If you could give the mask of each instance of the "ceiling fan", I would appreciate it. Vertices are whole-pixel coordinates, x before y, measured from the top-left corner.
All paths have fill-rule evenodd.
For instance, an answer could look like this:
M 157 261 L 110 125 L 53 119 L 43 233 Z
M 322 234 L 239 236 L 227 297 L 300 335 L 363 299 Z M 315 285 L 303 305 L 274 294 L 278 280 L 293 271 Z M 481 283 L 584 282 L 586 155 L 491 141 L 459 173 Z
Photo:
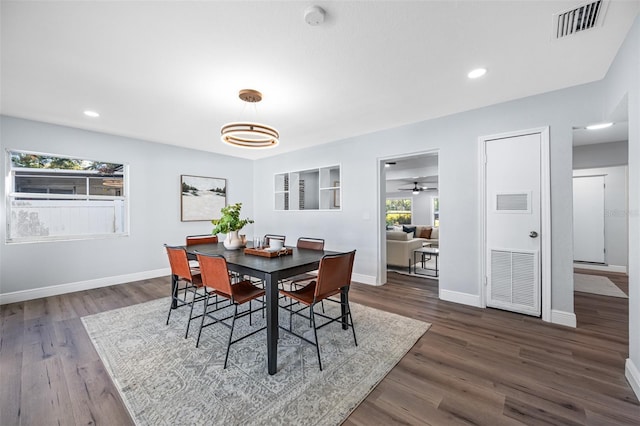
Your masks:
M 399 188 L 400 191 L 412 191 L 413 194 L 417 194 L 423 191 L 437 190 L 435 189 L 438 189 L 434 187 L 418 186 L 418 182 L 416 181 L 413 188 Z

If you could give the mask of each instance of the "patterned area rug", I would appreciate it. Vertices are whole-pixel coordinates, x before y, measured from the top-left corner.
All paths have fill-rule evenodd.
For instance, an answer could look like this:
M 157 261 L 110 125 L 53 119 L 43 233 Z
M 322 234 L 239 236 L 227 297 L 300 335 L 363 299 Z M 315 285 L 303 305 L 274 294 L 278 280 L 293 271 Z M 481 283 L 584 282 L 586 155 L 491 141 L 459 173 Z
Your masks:
M 429 328 L 431 324 L 351 303 L 358 343 L 355 347 L 351 330 L 344 331 L 337 322 L 318 330 L 323 367 L 323 372 L 318 369 L 316 348 L 281 330 L 278 352 L 278 374 L 268 376 L 266 364 L 266 330 L 231 346 L 227 370 L 222 369 L 229 329 L 218 324 L 203 330 L 199 349 L 194 347 L 199 324 L 193 320 L 189 339 L 184 339 L 187 309 L 177 309 L 172 313 L 170 325 L 164 326 L 170 298 L 166 298 L 81 318 L 96 349 L 118 389 L 134 421 L 139 425 L 205 425 L 217 424 L 232 425 L 285 424 L 308 425 L 339 425 L 398 362 Z M 237 321 L 234 337 L 265 324 L 260 314 L 253 314 L 253 326 L 249 326 L 248 316 Z M 304 318 L 294 319 L 293 328 L 313 341 L 313 332 Z M 280 311 L 280 324 L 288 324 L 288 313 Z M 325 302 L 325 307 L 333 312 L 340 308 L 337 304 Z
M 574 291 L 583 292 L 615 297 L 628 298 L 626 294 L 610 280 L 606 277 L 593 275 L 574 273 Z

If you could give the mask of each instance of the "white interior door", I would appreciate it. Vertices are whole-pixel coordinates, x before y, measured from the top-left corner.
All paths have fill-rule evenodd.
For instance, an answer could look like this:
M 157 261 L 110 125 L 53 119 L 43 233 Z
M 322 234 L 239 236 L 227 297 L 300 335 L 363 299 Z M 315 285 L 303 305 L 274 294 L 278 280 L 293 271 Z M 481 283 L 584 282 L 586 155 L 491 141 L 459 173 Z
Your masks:
M 574 257 L 575 261 L 598 263 L 605 263 L 605 220 L 604 216 L 605 204 L 605 176 L 600 176 L 573 177 L 573 214 L 574 222 L 573 227 Z
M 538 316 L 541 314 L 540 239 L 541 226 L 540 211 L 541 169 L 541 134 L 535 133 L 485 141 L 485 211 L 487 291 L 487 306 Z

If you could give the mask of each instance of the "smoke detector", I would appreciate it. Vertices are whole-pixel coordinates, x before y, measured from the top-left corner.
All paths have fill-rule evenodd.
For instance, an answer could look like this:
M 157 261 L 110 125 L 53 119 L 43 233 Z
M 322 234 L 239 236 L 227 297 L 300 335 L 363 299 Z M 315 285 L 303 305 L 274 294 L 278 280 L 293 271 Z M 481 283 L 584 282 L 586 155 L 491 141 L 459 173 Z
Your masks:
M 314 26 L 318 26 L 324 22 L 326 12 L 321 7 L 317 6 L 310 6 L 305 10 L 304 15 L 305 22 L 309 25 Z

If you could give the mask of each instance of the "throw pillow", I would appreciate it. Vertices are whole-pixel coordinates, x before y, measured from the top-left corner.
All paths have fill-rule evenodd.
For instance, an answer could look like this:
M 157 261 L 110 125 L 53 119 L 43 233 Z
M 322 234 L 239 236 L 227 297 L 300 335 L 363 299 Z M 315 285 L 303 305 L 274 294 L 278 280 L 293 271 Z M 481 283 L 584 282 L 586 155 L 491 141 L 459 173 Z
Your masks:
M 432 239 L 439 239 L 439 227 L 434 227 L 433 229 L 432 227 L 431 238 Z
M 428 226 L 423 228 L 418 236 L 420 238 L 430 239 L 431 237 L 432 231 L 432 227 Z
M 415 235 L 416 227 L 414 226 L 407 226 L 403 225 L 402 228 L 403 231 L 407 233 L 414 233 Z

